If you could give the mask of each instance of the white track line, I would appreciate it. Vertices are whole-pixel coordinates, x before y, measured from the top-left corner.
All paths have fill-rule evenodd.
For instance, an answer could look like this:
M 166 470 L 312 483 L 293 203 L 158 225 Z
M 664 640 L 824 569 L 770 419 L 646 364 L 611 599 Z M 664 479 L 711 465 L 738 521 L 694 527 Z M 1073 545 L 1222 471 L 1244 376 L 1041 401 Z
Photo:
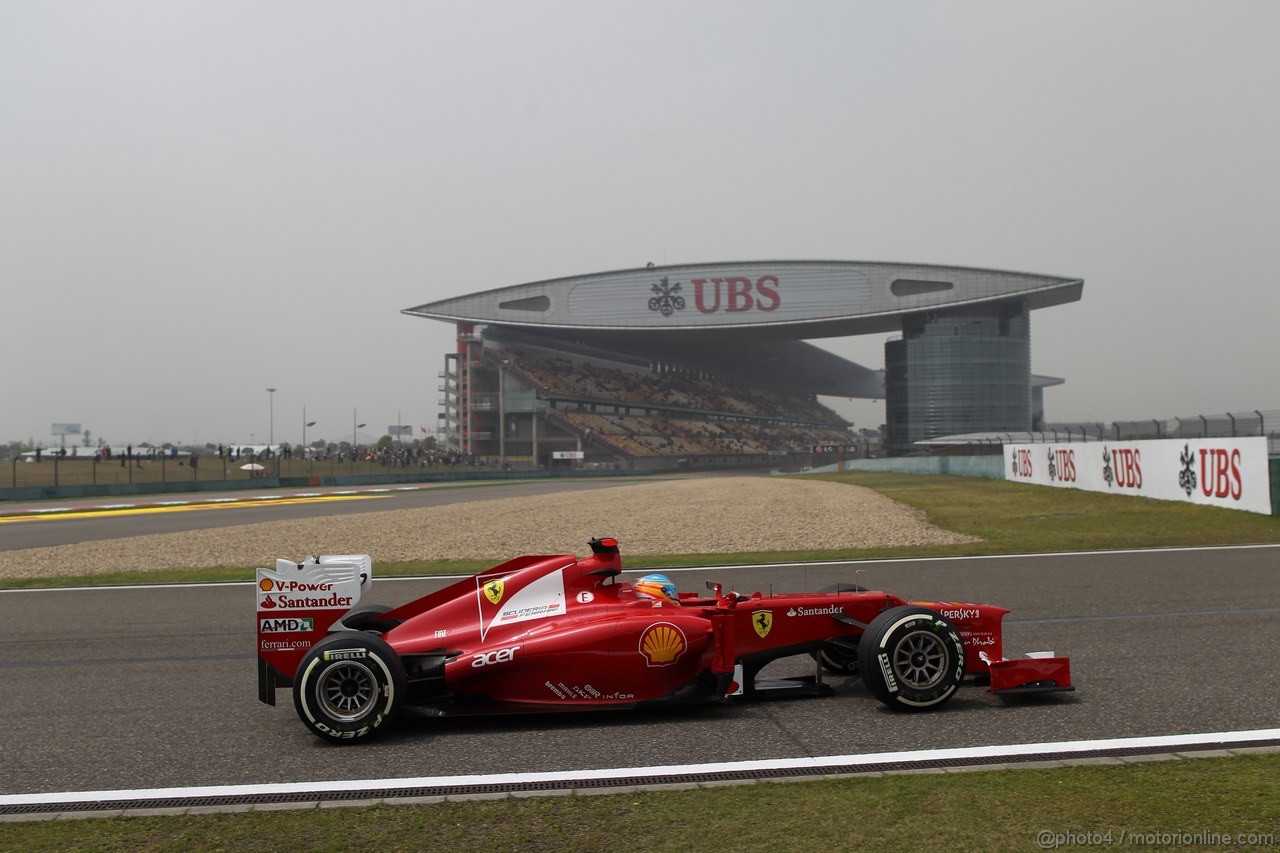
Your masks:
M 1246 731 L 954 748 L 865 754 L 769 759 L 697 764 L 541 772 L 255 784 L 98 791 L 52 792 L 0 796 L 0 806 L 230 796 L 252 796 L 409 788 L 424 788 L 564 782 L 776 770 L 780 769 L 859 768 L 902 762 L 925 762 L 964 759 L 991 759 L 1136 748 L 1143 749 L 1175 749 L 1254 741 L 1280 740 L 1280 728 Z
M 879 564 L 992 560 L 1093 556 L 1272 549 L 1280 548 L 1280 543 L 1244 545 L 1169 547 L 1136 549 L 988 555 L 834 560 L 826 561 L 710 565 L 693 567 L 649 567 L 624 570 L 624 574 L 695 572 L 847 565 L 875 565 Z M 98 590 L 109 591 L 148 589 L 207 588 L 256 585 L 255 581 L 207 581 L 146 584 L 0 589 L 0 593 L 61 592 Z M 471 575 L 465 574 L 375 577 L 375 582 L 392 582 L 434 580 L 459 580 Z

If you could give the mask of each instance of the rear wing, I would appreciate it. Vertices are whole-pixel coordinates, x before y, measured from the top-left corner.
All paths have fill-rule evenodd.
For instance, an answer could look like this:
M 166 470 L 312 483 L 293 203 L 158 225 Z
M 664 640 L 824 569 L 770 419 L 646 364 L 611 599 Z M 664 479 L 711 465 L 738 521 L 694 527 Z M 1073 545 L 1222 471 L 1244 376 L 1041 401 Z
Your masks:
M 256 585 L 256 629 L 259 699 L 270 706 L 275 704 L 275 686 L 291 686 L 293 674 L 308 649 L 326 636 L 330 626 L 356 605 L 372 584 L 372 564 L 370 555 L 320 555 L 297 563 L 278 558 L 274 569 L 258 568 Z

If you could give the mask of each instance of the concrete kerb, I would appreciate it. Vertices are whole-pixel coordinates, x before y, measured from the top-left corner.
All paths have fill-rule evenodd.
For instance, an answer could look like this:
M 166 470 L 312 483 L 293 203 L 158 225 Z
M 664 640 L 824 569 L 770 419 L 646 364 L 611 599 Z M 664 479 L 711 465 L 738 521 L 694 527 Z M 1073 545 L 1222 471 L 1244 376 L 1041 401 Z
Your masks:
M 396 806 L 432 806 L 457 802 L 474 802 L 554 796 L 595 796 L 654 792 L 687 791 L 756 784 L 782 784 L 912 775 L 939 775 L 952 773 L 1055 769 L 1076 766 L 1116 766 L 1139 763 L 1280 753 L 1280 744 L 1224 749 L 1189 750 L 1128 756 L 1087 756 L 1057 760 L 1006 761 L 956 767 L 910 768 L 891 770 L 854 770 L 850 772 L 781 777 L 772 779 L 751 779 L 579 788 L 563 788 L 510 792 L 483 792 L 415 797 L 371 798 L 356 800 L 323 800 L 281 803 L 239 804 L 220 806 L 205 806 L 72 811 L 6 815 L 0 815 L 0 823 L 31 822 L 93 818 L 171 816 L 342 808 L 364 808 L 381 805 Z

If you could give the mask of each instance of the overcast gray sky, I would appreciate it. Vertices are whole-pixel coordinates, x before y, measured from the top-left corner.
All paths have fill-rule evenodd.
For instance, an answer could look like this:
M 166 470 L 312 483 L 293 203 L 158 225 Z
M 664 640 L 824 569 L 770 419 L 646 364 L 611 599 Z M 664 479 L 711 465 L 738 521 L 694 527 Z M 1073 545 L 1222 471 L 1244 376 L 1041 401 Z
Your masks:
M 0 348 L 4 369 L 0 438 L 48 441 L 52 421 L 77 421 L 111 442 L 266 441 L 273 386 L 276 441 L 298 441 L 305 404 L 314 438 L 350 436 L 353 408 L 376 435 L 395 420 L 434 428 L 442 354 L 451 346 L 452 327 L 398 313 L 431 300 L 542 278 L 662 263 L 759 259 L 864 259 L 984 266 L 1085 278 L 1083 301 L 1033 314 L 1033 370 L 1069 380 L 1046 394 L 1049 419 L 1127 419 L 1280 406 L 1275 359 L 1280 302 L 1272 276 L 1280 199 L 1280 2 L 1080 2 L 638 3 L 0 2 L 0 15 Z M 883 335 L 822 344 L 874 368 L 883 366 Z M 884 408 L 867 402 L 847 408 L 860 425 L 878 425 Z

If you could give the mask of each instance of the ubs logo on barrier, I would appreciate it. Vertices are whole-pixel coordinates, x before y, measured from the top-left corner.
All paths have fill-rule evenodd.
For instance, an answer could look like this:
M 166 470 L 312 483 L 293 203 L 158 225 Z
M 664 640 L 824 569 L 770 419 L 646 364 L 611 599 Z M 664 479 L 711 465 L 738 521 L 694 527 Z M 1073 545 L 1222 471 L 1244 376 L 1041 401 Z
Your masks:
M 1033 476 L 1033 461 L 1030 449 L 1020 448 L 1015 450 L 1011 457 L 1012 465 L 1012 472 L 1015 477 L 1025 478 L 1029 478 Z
M 1207 497 L 1230 498 L 1238 501 L 1243 493 L 1242 464 L 1242 455 L 1240 449 L 1208 448 L 1200 448 L 1198 452 L 1200 461 L 1200 484 L 1203 494 Z M 1193 470 L 1191 484 L 1194 490 L 1195 479 Z
M 1075 482 L 1077 477 L 1074 449 L 1059 449 L 1049 448 L 1048 453 L 1048 474 L 1050 481 L 1067 482 Z

